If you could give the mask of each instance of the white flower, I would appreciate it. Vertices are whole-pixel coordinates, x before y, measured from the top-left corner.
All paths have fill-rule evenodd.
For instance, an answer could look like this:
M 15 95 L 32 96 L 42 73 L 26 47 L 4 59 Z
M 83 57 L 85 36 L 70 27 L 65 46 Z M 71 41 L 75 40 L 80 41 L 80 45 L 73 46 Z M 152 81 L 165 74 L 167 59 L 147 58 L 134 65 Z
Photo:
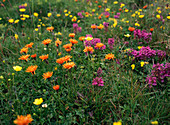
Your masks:
M 47 108 L 47 104 L 43 104 L 42 106 L 43 108 Z

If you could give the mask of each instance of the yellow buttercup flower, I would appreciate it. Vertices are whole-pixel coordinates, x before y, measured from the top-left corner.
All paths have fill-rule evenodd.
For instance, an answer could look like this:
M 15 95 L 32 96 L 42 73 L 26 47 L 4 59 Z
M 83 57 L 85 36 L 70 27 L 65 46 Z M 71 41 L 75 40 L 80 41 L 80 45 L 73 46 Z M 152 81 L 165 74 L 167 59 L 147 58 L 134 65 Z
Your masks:
M 140 24 L 136 23 L 135 22 L 135 26 L 140 26 Z
M 66 11 L 68 10 L 64 10 L 64 13 L 68 12 Z
M 130 37 L 132 35 L 127 34 L 123 36 L 127 37 Z
M 127 9 L 125 9 L 125 12 L 129 12 L 129 10 Z
M 90 41 L 94 38 L 92 37 L 87 37 L 85 39 L 88 41 Z
M 66 13 L 65 16 L 66 16 L 70 15 Z
M 159 19 L 161 18 L 160 15 L 156 15 L 156 18 Z
M 118 1 L 115 1 L 112 3 L 117 4 L 118 4 Z
M 140 13 L 142 10 L 143 9 L 139 9 Z
M 38 17 L 38 13 L 35 12 L 34 15 L 36 17 Z
M 138 46 L 139 51 L 143 46 Z
M 139 15 L 139 18 L 143 18 L 145 16 L 143 15 Z
M 43 101 L 43 99 L 41 98 L 37 99 L 35 99 L 33 103 L 34 104 L 36 105 L 40 105 Z
M 114 122 L 113 125 L 122 125 L 122 124 L 119 120 L 118 122 Z
M 18 19 L 14 21 L 14 23 L 18 23 L 20 21 Z
M 52 13 L 48 13 L 47 16 L 50 17 L 51 17 Z
M 22 8 L 18 10 L 21 12 L 25 12 L 26 9 Z
M 105 11 L 107 11 L 107 12 L 111 10 L 108 8 L 107 7 Z
M 16 33 L 15 35 L 15 39 L 18 39 L 18 35 Z
M 135 17 L 135 13 L 130 16 Z
M 145 62 L 141 61 L 143 62 L 140 62 L 142 68 L 144 66 Z
M 167 19 L 170 19 L 170 16 L 167 16 Z
M 60 14 L 55 15 L 58 17 L 59 17 L 62 15 Z
M 158 121 L 152 121 L 151 124 L 154 125 L 158 125 Z
M 132 71 L 135 67 L 135 64 L 133 64 L 131 65 Z
M 21 71 L 22 69 L 22 67 L 18 66 L 13 66 L 13 69 L 16 71 Z
M 14 19 L 9 19 L 9 21 L 8 19 L 9 23 L 13 23 L 14 21 Z

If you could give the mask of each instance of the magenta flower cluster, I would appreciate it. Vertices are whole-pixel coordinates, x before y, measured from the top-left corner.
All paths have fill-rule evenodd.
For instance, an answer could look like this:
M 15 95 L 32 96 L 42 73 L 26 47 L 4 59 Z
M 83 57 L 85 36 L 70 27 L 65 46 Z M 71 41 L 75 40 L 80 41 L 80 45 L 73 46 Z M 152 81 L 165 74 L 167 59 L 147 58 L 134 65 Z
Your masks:
M 152 33 L 147 33 L 146 30 L 142 30 L 142 31 L 139 29 L 135 29 L 134 32 L 134 37 L 139 39 L 143 38 L 142 39 L 148 43 L 149 42 L 152 40 Z
M 83 31 L 82 30 L 82 28 L 78 26 L 78 24 L 77 23 L 73 23 L 74 34 L 75 33 Z
M 110 49 L 113 49 L 114 42 L 114 38 L 109 38 L 108 40 L 108 44 Z
M 99 77 L 102 75 L 102 69 L 99 67 L 97 71 L 97 77 L 93 79 L 92 84 L 93 85 L 104 86 L 103 82 L 104 84 L 104 82 L 102 78 L 103 77 Z

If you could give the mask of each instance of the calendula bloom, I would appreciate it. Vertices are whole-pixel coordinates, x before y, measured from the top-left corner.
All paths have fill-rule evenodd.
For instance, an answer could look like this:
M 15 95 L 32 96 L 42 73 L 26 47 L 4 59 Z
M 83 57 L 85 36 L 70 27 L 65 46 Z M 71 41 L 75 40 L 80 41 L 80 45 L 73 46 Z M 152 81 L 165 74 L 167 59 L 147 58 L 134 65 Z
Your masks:
M 95 48 L 101 49 L 104 45 L 103 43 L 96 43 Z
M 94 51 L 93 47 L 89 46 L 86 46 L 84 50 L 83 50 L 85 53 L 90 52 L 92 54 Z
M 53 73 L 54 72 L 45 72 L 47 73 L 43 73 L 43 79 L 45 79 L 45 80 L 51 77 Z
M 38 105 L 40 105 L 43 101 L 43 99 L 41 98 L 38 99 L 38 98 L 34 100 L 33 104 Z
M 105 56 L 105 60 L 106 59 L 110 60 L 115 58 L 114 54 L 110 53 L 112 54 L 108 54 Z
M 26 45 L 25 47 L 32 48 L 32 46 L 34 43 L 32 41 L 31 43 Z
M 74 39 L 69 39 L 69 40 L 73 45 L 78 43 L 78 41 Z
M 154 28 L 150 28 L 150 31 L 153 32 Z
M 78 38 L 80 39 L 78 40 L 82 41 L 86 38 L 83 36 L 82 36 Z
M 48 13 L 47 16 L 50 17 L 51 17 L 52 13 Z
M 122 125 L 122 124 L 119 120 L 118 122 L 114 122 L 113 125 Z
M 20 53 L 27 53 L 28 52 L 28 48 L 26 47 L 25 47 L 21 49 Z
M 131 66 L 133 71 L 134 67 L 135 69 L 135 64 L 133 64 Z
M 32 65 L 28 67 L 26 71 L 27 72 L 33 73 L 32 74 L 33 76 L 35 74 L 35 70 L 36 70 L 38 66 L 36 65 L 32 66 Z
M 71 43 L 69 44 L 63 45 L 63 49 L 64 47 L 67 52 L 68 52 L 72 50 L 71 46 L 72 48 L 72 44 Z
M 56 86 L 53 86 L 54 91 L 55 90 L 59 90 L 60 86 L 58 85 L 54 85 Z
M 75 65 L 75 63 L 74 62 L 70 62 L 65 64 L 62 66 L 66 69 L 70 69 L 74 67 Z
M 52 32 L 54 29 L 54 27 L 50 26 L 52 27 L 47 27 L 46 30 L 50 32 Z
M 70 32 L 69 37 L 74 38 L 75 37 L 75 33 L 71 33 Z
M 91 27 L 92 29 L 96 29 L 98 27 L 94 24 L 92 24 Z
M 42 43 L 42 44 L 47 45 L 50 43 L 51 43 L 52 40 L 50 39 L 45 39 L 47 40 L 43 40 Z
M 129 27 L 128 30 L 132 32 L 136 29 L 133 27 Z
M 156 15 L 156 18 L 159 19 L 162 17 L 160 15 Z
M 15 39 L 18 39 L 18 35 L 16 33 L 15 35 Z
M 140 62 L 142 68 L 144 66 L 145 62 L 141 61 L 143 62 Z
M 48 54 L 46 55 L 39 56 L 40 60 L 41 58 L 43 62 L 44 60 L 48 59 Z
M 158 121 L 152 121 L 151 124 L 154 125 L 158 125 Z
M 17 116 L 17 118 L 18 119 L 14 120 L 14 124 L 21 125 L 27 125 L 33 121 L 33 119 L 32 119 L 30 114 L 26 115 L 28 116 L 24 116 L 20 115 L 22 116 Z
M 30 56 L 33 58 L 36 58 L 37 54 L 34 54 Z
M 98 27 L 97 25 L 97 29 L 103 29 L 104 27 L 101 23 Z
M 59 39 L 58 37 L 57 40 L 56 39 L 55 44 L 57 47 L 62 44 L 62 40 L 61 42 Z
M 9 19 L 8 21 L 9 23 L 13 23 L 14 21 L 14 19 Z
M 36 17 L 38 17 L 38 13 L 35 12 L 34 15 Z
M 139 18 L 143 18 L 145 16 L 143 15 L 139 15 Z
M 63 57 L 56 60 L 56 62 L 60 64 L 63 64 L 65 61 L 65 57 Z
M 22 67 L 18 66 L 13 66 L 13 69 L 16 71 L 21 71 L 22 69 Z
M 72 56 L 68 55 L 64 57 L 65 61 L 65 62 L 70 61 L 71 61 Z
M 21 55 L 19 59 L 22 60 L 28 61 L 28 57 L 31 55 L 22 55 L 22 57 Z

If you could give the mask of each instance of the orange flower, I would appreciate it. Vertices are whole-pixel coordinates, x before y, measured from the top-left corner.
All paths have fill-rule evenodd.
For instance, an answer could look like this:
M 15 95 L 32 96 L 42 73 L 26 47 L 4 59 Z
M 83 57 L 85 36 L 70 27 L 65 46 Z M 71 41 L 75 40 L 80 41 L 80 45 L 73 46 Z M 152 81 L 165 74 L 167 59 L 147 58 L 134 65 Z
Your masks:
M 26 45 L 25 47 L 32 48 L 32 46 L 34 43 L 32 41 L 31 43 Z
M 22 52 L 27 53 L 28 51 L 28 49 L 29 48 L 25 47 L 21 49 L 20 53 L 24 53 Z
M 65 56 L 64 58 L 66 62 L 69 61 L 71 61 L 72 56 L 68 55 L 69 56 Z
M 99 29 L 102 29 L 104 27 L 101 25 L 96 27 Z
M 35 74 L 35 70 L 36 70 L 38 66 L 36 65 L 32 66 L 32 65 L 28 67 L 26 71 L 27 72 L 31 72 L 33 76 Z
M 153 32 L 154 28 L 150 28 L 150 31 Z
M 50 26 L 52 27 L 47 27 L 46 30 L 48 30 L 50 32 L 54 30 L 54 27 Z
M 146 5 L 142 8 L 145 9 L 147 8 L 147 5 Z
M 98 1 L 95 1 L 95 3 L 98 3 Z
M 98 27 L 94 24 L 92 24 L 91 27 L 92 29 L 96 29 Z
M 94 53 L 92 52 L 94 51 L 93 47 L 88 46 L 84 48 L 86 49 L 82 50 L 87 53 L 88 52 Z
M 14 120 L 14 124 L 21 125 L 27 125 L 33 121 L 33 119 L 32 119 L 30 114 L 26 115 L 28 116 L 24 116 L 20 115 L 22 116 L 17 116 L 17 118 L 18 119 Z
M 82 36 L 78 38 L 80 39 L 78 40 L 82 41 L 86 38 L 83 36 Z
M 50 43 L 51 43 L 52 40 L 51 39 L 47 39 L 43 41 L 42 40 L 42 44 L 47 45 Z
M 115 58 L 114 55 L 115 54 L 110 53 L 112 54 L 108 54 L 105 56 L 105 60 L 106 59 L 110 60 Z
M 71 42 L 70 44 L 63 45 L 63 48 L 68 49 L 72 47 L 72 46 Z
M 101 16 L 99 16 L 98 19 L 101 19 Z
M 71 33 L 70 32 L 69 37 L 74 38 L 75 37 L 75 33 Z
M 122 11 L 122 9 L 119 9 L 119 11 Z
M 108 15 L 104 16 L 107 18 L 110 16 Z
M 78 41 L 74 39 L 71 39 L 69 40 L 73 45 L 78 43 Z
M 101 8 L 103 6 L 99 5 L 98 8 Z
M 87 15 L 89 15 L 89 13 L 87 12 L 84 13 Z
M 136 29 L 133 27 L 129 27 L 128 30 L 132 32 Z
M 37 54 L 34 54 L 30 56 L 33 58 L 36 58 Z
M 56 86 L 53 86 L 54 91 L 55 90 L 59 90 L 60 86 L 58 85 L 54 85 Z
M 65 64 L 62 66 L 66 69 L 70 69 L 74 67 L 75 65 L 75 63 L 74 62 L 70 62 Z
M 43 62 L 44 60 L 48 59 L 48 54 L 46 55 L 39 56 L 40 60 L 41 58 Z
M 51 77 L 53 73 L 54 72 L 45 72 L 47 73 L 43 73 L 42 77 L 43 75 L 43 79 L 45 79 L 45 80 Z
M 60 64 L 63 64 L 65 61 L 65 57 L 63 57 L 56 60 L 56 62 Z
M 22 56 L 21 55 L 19 59 L 21 60 L 23 60 L 27 61 L 29 56 L 31 55 L 23 55 Z
M 102 43 L 96 43 L 95 49 L 96 48 L 100 48 L 104 46 L 104 44 Z
M 65 49 L 67 52 L 69 52 L 73 49 L 71 48 Z
M 62 40 L 61 42 L 57 37 L 57 41 L 56 39 L 55 44 L 57 47 L 62 44 Z

